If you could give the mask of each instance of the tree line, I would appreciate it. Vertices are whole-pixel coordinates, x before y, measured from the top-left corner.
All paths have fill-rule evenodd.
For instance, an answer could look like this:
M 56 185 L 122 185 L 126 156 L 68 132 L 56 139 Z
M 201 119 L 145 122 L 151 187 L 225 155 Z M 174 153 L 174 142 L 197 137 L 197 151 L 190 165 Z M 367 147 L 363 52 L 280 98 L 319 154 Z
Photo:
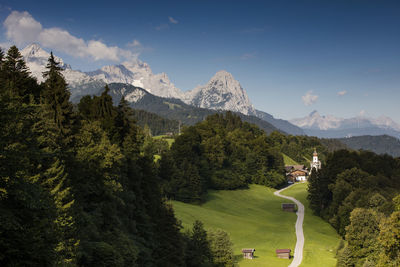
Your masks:
M 159 166 L 159 174 L 161 179 L 163 192 L 169 198 L 187 202 L 199 202 L 204 201 L 208 189 L 231 189 L 246 188 L 249 183 L 256 183 L 274 187 L 280 186 L 286 182 L 284 175 L 284 165 L 282 155 L 276 148 L 269 145 L 266 133 L 255 125 L 244 122 L 238 116 L 231 112 L 227 112 L 223 114 L 215 114 L 208 117 L 203 121 L 195 125 L 184 128 L 182 134 L 177 137 L 170 150 L 164 152 L 158 162 Z
M 396 158 L 386 155 L 377 155 L 371 152 L 363 151 L 358 152 L 345 150 L 338 150 L 328 155 L 326 162 L 321 171 L 313 172 L 309 179 L 308 198 L 310 202 L 310 206 L 316 214 L 320 216 L 330 223 L 345 240 L 338 249 L 338 266 L 400 266 L 400 237 L 399 233 L 400 225 L 400 158 Z
M 229 254 L 218 254 L 219 240 L 224 240 L 224 248 L 229 248 L 228 236 L 221 232 L 205 234 L 199 222 L 190 233 L 181 234 L 181 225 L 174 216 L 173 209 L 165 200 L 159 187 L 160 178 L 151 153 L 144 151 L 145 135 L 133 118 L 132 110 L 123 98 L 117 106 L 113 106 L 107 85 L 101 96 L 85 96 L 75 108 L 69 100 L 70 95 L 60 67 L 51 53 L 44 75 L 45 81 L 40 84 L 32 77 L 18 49 L 13 45 L 5 55 L 0 49 L 0 266 L 7 266 L 230 266 Z M 198 255 L 198 232 L 205 236 L 208 255 L 197 260 L 188 255 Z
M 344 146 L 337 141 L 330 142 L 328 147 L 323 144 L 320 139 L 315 137 L 286 135 L 280 132 L 275 131 L 268 135 L 254 124 L 242 121 L 240 117 L 229 111 L 208 116 L 205 120 L 193 126 L 185 127 L 181 135 L 177 137 L 169 150 L 164 150 L 158 163 L 159 174 L 163 193 L 169 198 L 186 202 L 200 202 L 205 201 L 208 189 L 225 189 L 229 190 L 247 187 L 250 182 L 276 188 L 283 186 L 287 183 L 284 170 L 284 164 L 282 153 L 284 153 L 299 163 L 308 167 L 313 152 L 316 148 L 320 158 L 324 160 L 329 151 Z

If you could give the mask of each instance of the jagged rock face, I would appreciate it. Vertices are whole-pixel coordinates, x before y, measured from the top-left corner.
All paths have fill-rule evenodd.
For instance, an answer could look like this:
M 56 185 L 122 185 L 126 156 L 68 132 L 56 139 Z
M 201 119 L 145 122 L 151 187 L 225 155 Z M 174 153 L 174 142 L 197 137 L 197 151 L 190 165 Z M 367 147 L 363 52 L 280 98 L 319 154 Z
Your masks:
M 242 113 L 248 115 L 255 115 L 255 110 L 248 97 L 247 94 L 238 81 L 234 79 L 232 75 L 225 71 L 219 71 L 214 75 L 206 85 L 198 87 L 185 93 L 183 100 L 188 104 L 203 108 L 229 110 Z
M 165 73 L 153 74 L 148 64 L 138 60 L 134 62 L 125 62 L 119 65 L 106 66 L 96 71 L 86 73 L 96 79 L 101 80 L 107 83 L 124 83 L 143 88 L 155 95 L 163 97 L 174 98 L 181 98 L 183 93 L 171 83 L 168 77 Z
M 126 83 L 143 88 L 155 95 L 163 97 L 176 98 L 181 98 L 183 93 L 171 83 L 168 77 L 165 73 L 153 74 L 148 64 L 138 60 L 133 62 L 126 62 L 116 65 L 105 66 L 98 70 L 91 72 L 83 72 L 71 69 L 70 65 L 64 63 L 62 59 L 55 56 L 56 61 L 60 63 L 60 66 L 64 69 L 63 74 L 71 90 L 72 96 L 84 94 L 87 90 L 87 94 L 91 94 L 100 87 L 104 87 L 105 83 Z M 50 54 L 44 50 L 37 44 L 31 44 L 22 50 L 21 53 L 29 68 L 32 74 L 40 82 L 45 81 L 42 74 L 46 69 L 47 62 Z
M 82 94 L 91 94 L 91 88 L 95 88 L 104 87 L 105 83 L 100 80 L 97 80 L 80 71 L 74 70 L 71 69 L 70 65 L 66 64 L 60 57 L 54 56 L 56 61 L 60 63 L 60 65 L 64 70 L 62 73 L 69 86 L 71 92 L 72 98 Z M 50 54 L 44 50 L 37 44 L 31 44 L 22 50 L 21 53 L 33 77 L 34 77 L 40 82 L 44 82 L 43 74 L 46 70 L 46 65 L 47 65 Z
M 121 83 L 131 85 L 145 89 L 146 91 L 131 88 L 113 92 L 114 95 L 120 97 L 124 96 L 128 102 L 135 103 L 144 97 L 147 92 L 159 97 L 182 99 L 187 104 L 198 107 L 219 110 L 229 110 L 242 113 L 248 115 L 254 115 L 264 120 L 289 133 L 304 134 L 301 130 L 283 120 L 276 120 L 269 114 L 255 110 L 248 97 L 247 94 L 238 81 L 229 73 L 225 71 L 220 71 L 216 73 L 206 85 L 198 87 L 190 91 L 183 93 L 171 83 L 168 77 L 165 73 L 153 74 L 151 69 L 147 63 L 137 60 L 116 65 L 105 66 L 95 71 L 85 73 L 80 71 L 74 70 L 60 58 L 54 57 L 64 69 L 63 74 L 68 84 L 71 94 L 71 101 L 78 102 L 83 95 L 98 95 L 103 91 L 106 83 Z M 32 44 L 25 48 L 21 52 L 33 76 L 37 78 L 40 83 L 44 80 L 42 74 L 46 69 L 47 62 L 50 54 L 44 50 L 37 44 Z
M 290 120 L 290 122 L 302 128 L 307 129 L 318 129 L 322 130 L 333 129 L 340 127 L 341 123 L 342 123 L 343 119 L 334 117 L 330 115 L 326 116 L 322 116 L 315 110 L 312 112 L 306 117 L 295 119 Z
M 44 81 L 43 72 L 46 71 L 46 67 L 50 54 L 44 50 L 37 44 L 34 43 L 26 47 L 21 51 L 21 55 L 23 56 L 26 63 L 32 75 L 40 82 Z M 71 69 L 70 65 L 65 64 L 61 58 L 54 56 L 55 60 L 60 63 L 60 66 L 64 69 Z
M 196 88 L 189 92 L 183 93 L 171 83 L 168 77 L 165 73 L 153 74 L 151 69 L 147 63 L 137 60 L 116 65 L 105 66 L 98 70 L 90 72 L 83 72 L 71 69 L 69 65 L 65 64 L 61 58 L 55 57 L 56 59 L 64 69 L 63 74 L 69 86 L 73 99 L 76 99 L 85 94 L 95 94 L 107 83 L 124 83 L 145 89 L 152 94 L 163 97 L 181 99 L 187 103 L 198 107 L 225 110 L 229 110 L 242 113 L 248 115 L 255 115 L 256 112 L 249 99 L 245 91 L 241 86 L 239 82 L 235 80 L 231 74 L 225 71 L 218 71 L 207 84 Z M 47 61 L 50 55 L 37 44 L 31 44 L 21 51 L 33 76 L 37 78 L 40 83 L 44 80 L 42 74 L 46 69 Z

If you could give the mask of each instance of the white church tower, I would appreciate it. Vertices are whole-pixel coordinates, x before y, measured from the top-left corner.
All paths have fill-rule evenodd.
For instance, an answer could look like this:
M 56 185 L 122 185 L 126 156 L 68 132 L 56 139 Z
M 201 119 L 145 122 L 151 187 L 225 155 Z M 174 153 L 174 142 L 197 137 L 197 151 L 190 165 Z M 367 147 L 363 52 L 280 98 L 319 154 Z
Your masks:
M 318 153 L 317 153 L 315 148 L 313 155 L 313 160 L 310 165 L 311 169 L 310 168 L 311 172 L 314 167 L 317 170 L 321 169 L 321 161 L 318 160 Z

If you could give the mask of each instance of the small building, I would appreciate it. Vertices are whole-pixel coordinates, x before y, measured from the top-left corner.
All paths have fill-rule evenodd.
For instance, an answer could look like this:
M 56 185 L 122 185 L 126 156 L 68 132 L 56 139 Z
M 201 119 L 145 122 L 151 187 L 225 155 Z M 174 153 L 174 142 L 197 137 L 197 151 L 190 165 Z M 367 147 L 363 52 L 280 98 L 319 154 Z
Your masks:
M 290 254 L 291 250 L 289 249 L 276 249 L 276 254 L 278 258 L 289 259 L 290 259 Z
M 254 257 L 254 255 L 255 249 L 253 248 L 249 249 L 242 249 L 243 257 L 243 258 L 248 259 L 253 259 Z
M 287 165 L 289 166 L 285 166 L 286 176 L 288 181 L 293 182 L 306 181 L 308 177 L 309 173 L 305 165 Z
M 291 203 L 282 203 L 281 206 L 283 211 L 291 212 L 295 212 L 297 208 L 296 205 L 297 204 Z
M 296 178 L 294 179 L 297 181 L 306 181 L 308 176 L 308 171 L 303 169 L 299 170 L 296 170 L 292 172 L 291 173 L 292 176 Z

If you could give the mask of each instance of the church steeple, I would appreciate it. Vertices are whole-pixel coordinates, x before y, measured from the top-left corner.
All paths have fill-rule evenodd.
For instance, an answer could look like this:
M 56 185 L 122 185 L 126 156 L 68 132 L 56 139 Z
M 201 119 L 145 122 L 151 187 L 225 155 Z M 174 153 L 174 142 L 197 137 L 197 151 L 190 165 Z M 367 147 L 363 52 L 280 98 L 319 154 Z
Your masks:
M 318 153 L 316 152 L 316 148 L 314 149 L 313 158 L 313 163 L 318 163 Z
M 321 163 L 318 158 L 318 154 L 316 150 L 316 148 L 314 148 L 313 159 L 313 160 L 310 165 L 311 168 L 311 172 L 314 167 L 317 170 L 321 169 Z

